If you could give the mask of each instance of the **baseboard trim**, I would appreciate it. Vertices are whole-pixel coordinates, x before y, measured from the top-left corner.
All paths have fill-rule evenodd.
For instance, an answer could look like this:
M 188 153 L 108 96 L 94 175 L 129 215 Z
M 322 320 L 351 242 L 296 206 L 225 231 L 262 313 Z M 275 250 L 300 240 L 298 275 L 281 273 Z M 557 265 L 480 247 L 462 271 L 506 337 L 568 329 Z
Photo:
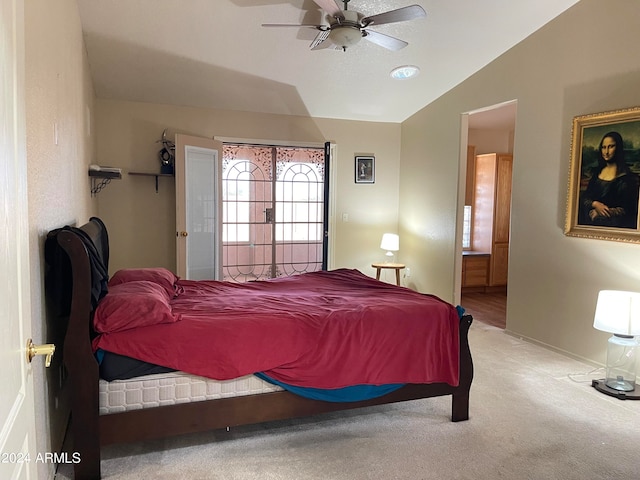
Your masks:
M 461 294 L 468 293 L 502 293 L 507 294 L 507 286 L 505 285 L 503 286 L 473 286 L 461 287 Z
M 594 361 L 585 357 L 580 356 L 565 350 L 526 336 L 510 330 L 505 328 L 504 332 L 509 335 L 513 337 L 542 347 L 548 350 L 561 354 L 565 356 L 582 362 L 595 367 L 600 368 L 604 367 L 604 365 Z

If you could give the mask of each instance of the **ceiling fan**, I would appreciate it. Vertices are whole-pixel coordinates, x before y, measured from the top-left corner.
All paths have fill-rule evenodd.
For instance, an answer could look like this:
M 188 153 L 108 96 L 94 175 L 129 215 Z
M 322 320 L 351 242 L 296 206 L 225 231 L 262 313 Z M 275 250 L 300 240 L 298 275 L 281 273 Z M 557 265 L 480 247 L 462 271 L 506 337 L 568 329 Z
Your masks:
M 326 12 L 328 24 L 262 24 L 263 27 L 308 27 L 320 30 L 310 46 L 311 50 L 316 50 L 327 47 L 327 41 L 343 51 L 359 42 L 363 38 L 385 48 L 394 51 L 404 48 L 408 43 L 397 38 L 371 30 L 370 26 L 393 23 L 411 20 L 426 16 L 425 10 L 419 5 L 412 5 L 370 16 L 366 16 L 356 11 L 346 9 L 350 0 L 343 0 L 344 10 L 340 8 L 335 0 L 312 0 Z

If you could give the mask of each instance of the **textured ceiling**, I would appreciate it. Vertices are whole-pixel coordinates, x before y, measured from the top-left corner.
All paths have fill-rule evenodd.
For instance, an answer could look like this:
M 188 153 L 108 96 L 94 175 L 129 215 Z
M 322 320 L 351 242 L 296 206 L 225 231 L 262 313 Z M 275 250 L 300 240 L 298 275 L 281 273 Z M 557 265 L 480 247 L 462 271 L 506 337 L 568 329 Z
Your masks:
M 371 28 L 379 32 L 403 39 L 410 44 L 405 48 L 394 52 L 364 40 L 344 51 L 331 49 L 310 51 L 309 46 L 318 31 L 310 28 L 263 28 L 262 23 L 321 23 L 324 15 L 317 4 L 307 0 L 78 0 L 90 66 L 97 96 L 103 98 L 246 111 L 385 122 L 401 122 L 464 80 L 578 1 L 566 0 L 351 0 L 348 9 L 371 15 L 413 4 L 420 4 L 428 12 L 425 18 Z M 393 80 L 388 74 L 395 66 L 414 64 L 421 68 L 421 74 L 413 79 Z

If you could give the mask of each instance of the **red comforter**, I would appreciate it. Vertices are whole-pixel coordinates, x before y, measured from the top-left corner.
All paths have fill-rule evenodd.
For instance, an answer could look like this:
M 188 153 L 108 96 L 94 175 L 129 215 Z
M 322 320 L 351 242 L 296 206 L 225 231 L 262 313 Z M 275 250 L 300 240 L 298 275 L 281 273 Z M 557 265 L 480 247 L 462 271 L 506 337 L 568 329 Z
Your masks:
M 353 385 L 376 385 L 396 383 L 427 383 L 442 382 L 457 386 L 459 366 L 459 317 L 455 307 L 435 297 L 378 281 L 355 270 L 339 269 L 242 284 L 213 281 L 194 281 L 178 280 L 179 293 L 170 303 L 176 322 L 132 328 L 99 335 L 94 341 L 94 349 L 101 349 L 190 373 L 221 380 L 262 372 L 279 381 L 296 386 L 333 389 Z

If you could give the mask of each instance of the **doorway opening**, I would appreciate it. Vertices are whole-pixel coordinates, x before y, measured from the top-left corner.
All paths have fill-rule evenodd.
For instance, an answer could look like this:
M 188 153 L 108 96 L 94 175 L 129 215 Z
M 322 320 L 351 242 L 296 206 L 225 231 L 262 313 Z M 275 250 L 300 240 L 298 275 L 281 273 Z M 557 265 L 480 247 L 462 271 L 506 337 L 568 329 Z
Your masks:
M 460 181 L 465 188 L 463 214 L 461 219 L 462 267 L 460 278 L 460 303 L 479 321 L 504 329 L 506 325 L 506 312 L 508 285 L 508 262 L 510 245 L 511 182 L 513 162 L 517 160 L 513 157 L 517 101 L 511 101 L 470 112 L 466 116 L 466 143 L 461 150 L 466 152 L 466 158 L 461 158 L 461 172 L 465 172 Z

